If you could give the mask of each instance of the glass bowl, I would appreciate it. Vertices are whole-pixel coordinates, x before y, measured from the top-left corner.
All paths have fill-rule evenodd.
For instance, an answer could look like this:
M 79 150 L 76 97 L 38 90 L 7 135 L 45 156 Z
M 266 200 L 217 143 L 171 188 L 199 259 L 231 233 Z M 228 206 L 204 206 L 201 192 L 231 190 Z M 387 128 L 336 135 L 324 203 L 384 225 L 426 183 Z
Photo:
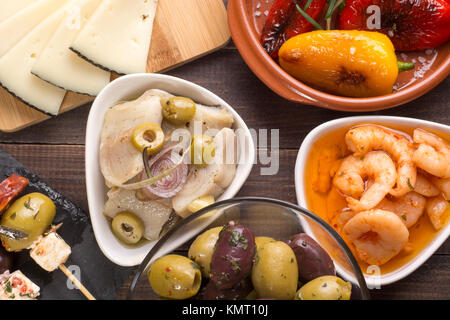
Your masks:
M 352 253 L 338 233 L 323 220 L 307 210 L 293 204 L 275 199 L 255 197 L 245 197 L 226 200 L 217 202 L 182 220 L 165 234 L 161 238 L 151 250 L 141 264 L 129 288 L 128 299 L 137 300 L 154 300 L 160 298 L 152 290 L 147 277 L 148 270 L 152 263 L 161 256 L 171 253 L 186 255 L 190 244 L 197 236 L 208 229 L 227 224 L 230 220 L 247 226 L 255 236 L 267 236 L 281 241 L 285 241 L 295 234 L 307 231 L 309 235 L 314 237 L 340 267 L 337 271 L 338 276 L 352 283 L 352 299 L 370 299 L 369 291 L 360 267 Z

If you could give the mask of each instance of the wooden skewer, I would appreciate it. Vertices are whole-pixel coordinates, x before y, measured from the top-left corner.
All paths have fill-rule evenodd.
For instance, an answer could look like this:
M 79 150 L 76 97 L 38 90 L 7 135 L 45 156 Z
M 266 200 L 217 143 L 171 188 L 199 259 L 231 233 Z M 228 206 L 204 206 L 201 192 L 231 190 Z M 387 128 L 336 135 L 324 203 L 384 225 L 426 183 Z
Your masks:
M 71 280 L 74 284 L 85 296 L 88 300 L 96 300 L 95 298 L 83 285 L 66 267 L 64 264 L 60 264 L 62 265 L 59 265 L 59 269 Z

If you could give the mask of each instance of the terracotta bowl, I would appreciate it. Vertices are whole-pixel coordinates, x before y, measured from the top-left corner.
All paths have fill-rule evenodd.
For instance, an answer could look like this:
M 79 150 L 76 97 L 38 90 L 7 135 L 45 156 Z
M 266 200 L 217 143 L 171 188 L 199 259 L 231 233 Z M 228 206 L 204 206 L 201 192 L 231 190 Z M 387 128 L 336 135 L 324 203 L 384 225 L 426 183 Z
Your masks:
M 260 79 L 277 94 L 289 100 L 304 104 L 344 111 L 372 111 L 385 109 L 406 103 L 421 96 L 436 86 L 450 74 L 450 41 L 438 48 L 424 52 L 411 52 L 398 54 L 399 60 L 410 61 L 417 61 L 415 70 L 401 72 L 393 93 L 383 96 L 367 98 L 349 98 L 326 93 L 313 88 L 297 80 L 284 71 L 264 50 L 259 42 L 260 32 L 266 18 L 265 11 L 270 9 L 275 0 L 230 0 L 228 4 L 228 14 L 229 24 L 233 40 L 241 55 L 247 64 Z M 426 63 L 419 63 L 419 59 Z

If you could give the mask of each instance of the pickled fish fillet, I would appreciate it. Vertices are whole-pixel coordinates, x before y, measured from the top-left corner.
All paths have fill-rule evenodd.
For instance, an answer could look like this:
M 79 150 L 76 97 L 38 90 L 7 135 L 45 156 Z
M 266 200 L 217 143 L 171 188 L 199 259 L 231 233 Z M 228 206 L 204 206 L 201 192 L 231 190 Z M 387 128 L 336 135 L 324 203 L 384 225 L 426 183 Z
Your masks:
M 108 192 L 108 199 L 104 208 L 104 215 L 113 218 L 119 213 L 124 211 L 133 213 L 141 219 L 144 224 L 144 237 L 147 239 L 152 241 L 158 239 L 164 225 L 169 218 L 172 211 L 172 208 L 170 199 L 164 199 L 152 201 L 141 201 L 136 198 L 135 191 L 115 188 Z
M 190 173 L 186 183 L 178 194 L 171 200 L 175 211 L 180 216 L 185 217 L 190 214 L 188 207 L 191 202 L 202 196 L 211 195 L 215 198 L 221 195 L 224 191 L 231 183 L 234 178 L 236 172 L 237 156 L 237 139 L 233 130 L 228 128 L 224 128 L 215 136 L 214 141 L 216 146 L 214 159 L 211 164 L 204 167 L 194 167 Z
M 141 97 L 136 100 L 120 104 L 111 108 L 106 113 L 101 134 L 100 153 L 100 165 L 102 173 L 108 186 L 121 185 L 137 175 L 144 169 L 141 153 L 132 146 L 131 137 L 134 128 L 143 123 L 152 122 L 161 125 L 162 117 L 160 98 L 154 96 L 146 92 Z
M 71 249 L 69 245 L 55 232 L 50 232 L 50 233 L 41 238 L 35 245 L 30 252 L 30 255 L 33 260 L 46 271 L 51 272 L 58 269 L 59 265 L 64 264 L 67 260 L 71 253 Z
M 207 134 L 211 136 L 215 136 L 214 131 L 218 131 L 224 128 L 229 128 L 233 125 L 234 119 L 232 114 L 226 109 L 222 107 L 211 106 L 205 106 L 200 104 L 196 104 L 196 112 L 193 118 L 189 124 L 189 129 L 193 135 L 196 134 Z

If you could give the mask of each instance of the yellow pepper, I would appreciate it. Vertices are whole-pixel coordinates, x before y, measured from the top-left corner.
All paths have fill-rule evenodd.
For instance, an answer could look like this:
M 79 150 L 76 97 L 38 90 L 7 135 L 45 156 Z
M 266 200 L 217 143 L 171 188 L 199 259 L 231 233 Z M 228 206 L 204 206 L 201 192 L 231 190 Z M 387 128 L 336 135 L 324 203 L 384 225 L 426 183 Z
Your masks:
M 398 76 L 399 69 L 393 44 L 386 35 L 376 32 L 351 30 L 347 31 L 339 30 L 319 30 L 298 35 L 285 42 L 279 51 L 279 61 L 282 68 L 291 75 L 299 80 L 324 91 L 339 95 L 351 97 L 368 97 L 384 95 L 391 93 Z

